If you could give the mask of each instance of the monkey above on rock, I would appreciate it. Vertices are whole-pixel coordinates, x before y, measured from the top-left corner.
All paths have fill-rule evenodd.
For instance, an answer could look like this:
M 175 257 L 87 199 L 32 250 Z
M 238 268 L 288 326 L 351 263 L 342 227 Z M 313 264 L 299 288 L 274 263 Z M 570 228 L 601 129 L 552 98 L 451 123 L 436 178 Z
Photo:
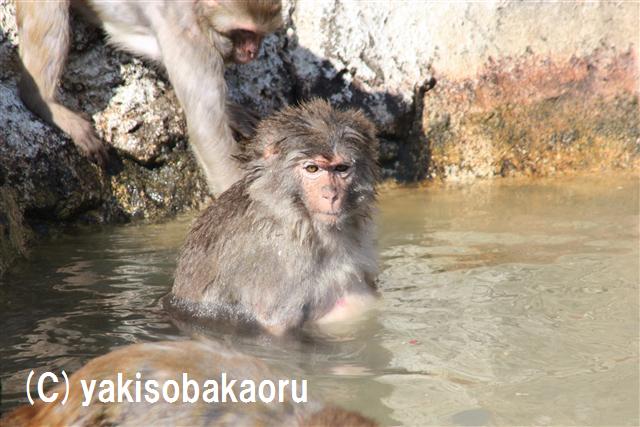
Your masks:
M 210 205 L 195 222 L 187 237 L 179 259 L 172 292 L 164 298 L 165 307 L 193 317 L 220 319 L 234 323 L 257 324 L 270 333 L 278 335 L 309 322 L 320 324 L 349 318 L 375 300 L 377 294 L 374 281 L 377 274 L 377 260 L 375 255 L 373 214 L 379 173 L 377 162 L 378 145 L 373 124 L 358 110 L 335 110 L 324 100 L 313 100 L 296 107 L 288 107 L 261 122 L 244 158 L 246 175 Z
M 240 168 L 234 157 L 239 151 L 228 122 L 226 105 L 226 87 L 224 79 L 224 62 L 246 63 L 257 57 L 263 37 L 281 26 L 281 4 L 279 0 L 160 0 L 145 2 L 129 0 L 113 1 L 75 0 L 43 1 L 17 0 L 17 20 L 19 36 L 19 50 L 23 71 L 18 93 L 26 106 L 44 120 L 56 126 L 69 135 L 81 152 L 101 165 L 107 162 L 107 149 L 97 136 L 89 119 L 59 103 L 56 95 L 58 83 L 64 67 L 70 44 L 70 8 L 74 9 L 105 30 L 112 45 L 163 64 L 186 116 L 191 146 L 204 173 L 212 194 L 219 194 L 242 176 Z

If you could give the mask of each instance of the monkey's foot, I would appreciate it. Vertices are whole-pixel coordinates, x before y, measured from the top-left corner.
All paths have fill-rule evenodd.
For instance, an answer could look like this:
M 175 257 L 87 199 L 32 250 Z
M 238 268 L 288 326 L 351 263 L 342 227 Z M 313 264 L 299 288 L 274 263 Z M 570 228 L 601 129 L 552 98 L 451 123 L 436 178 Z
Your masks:
M 92 123 L 80 114 L 73 111 L 54 101 L 48 101 L 47 108 L 51 111 L 53 123 L 69 135 L 82 154 L 103 168 L 107 166 L 109 159 L 108 147 L 96 134 Z
M 69 130 L 69 134 L 81 153 L 104 169 L 106 168 L 109 162 L 109 153 L 107 145 L 100 139 L 96 135 L 92 125 L 89 121 L 79 118 L 79 121 L 73 123 L 73 127 Z

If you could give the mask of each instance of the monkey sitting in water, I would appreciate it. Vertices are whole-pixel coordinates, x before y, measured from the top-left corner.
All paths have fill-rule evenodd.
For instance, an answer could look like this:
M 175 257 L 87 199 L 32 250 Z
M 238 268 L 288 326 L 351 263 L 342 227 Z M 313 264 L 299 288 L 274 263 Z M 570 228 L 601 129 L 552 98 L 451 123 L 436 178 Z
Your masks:
M 291 385 L 283 386 L 282 399 L 275 390 L 270 403 L 257 400 L 248 402 L 242 400 L 243 380 L 250 380 L 258 386 L 263 380 L 271 381 L 280 387 L 281 374 L 277 376 L 261 361 L 229 349 L 213 342 L 182 341 L 150 343 L 131 345 L 92 360 L 69 378 L 69 398 L 61 403 L 65 396 L 65 385 L 61 384 L 46 393 L 50 397 L 57 392 L 57 400 L 51 403 L 38 401 L 32 406 L 25 405 L 16 409 L 0 419 L 0 426 L 14 427 L 111 426 L 257 426 L 261 425 L 280 426 L 332 426 L 375 427 L 376 423 L 358 413 L 312 400 L 301 404 L 295 404 Z M 207 381 L 223 382 L 222 375 L 228 378 L 227 382 L 233 394 L 225 394 L 226 388 L 220 384 L 214 395 L 204 393 L 204 387 L 211 388 Z M 128 394 L 102 393 L 105 382 L 125 385 Z M 299 386 L 295 394 L 295 399 L 307 398 Z M 184 374 L 197 386 L 184 387 Z M 172 403 L 166 401 L 163 395 L 172 396 L 182 384 Z M 170 382 L 175 383 L 175 387 L 169 387 L 165 394 L 162 389 Z
M 377 295 L 374 282 L 377 272 L 377 262 L 374 249 L 372 216 L 379 173 L 377 162 L 378 145 L 373 124 L 357 110 L 338 111 L 322 100 L 314 100 L 296 107 L 288 107 L 261 122 L 244 158 L 247 174 L 209 206 L 196 221 L 188 235 L 179 259 L 172 291 L 164 300 L 166 307 L 195 317 L 222 319 L 236 323 L 257 324 L 270 333 L 278 335 L 309 322 L 322 323 L 348 318 L 374 300 Z

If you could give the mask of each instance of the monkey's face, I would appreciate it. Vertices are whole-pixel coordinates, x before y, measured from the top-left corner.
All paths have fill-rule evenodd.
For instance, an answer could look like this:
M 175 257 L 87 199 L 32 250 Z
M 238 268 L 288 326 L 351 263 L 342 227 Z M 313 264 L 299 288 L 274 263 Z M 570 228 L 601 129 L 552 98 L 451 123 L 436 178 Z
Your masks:
M 255 136 L 245 152 L 251 197 L 269 207 L 271 213 L 285 221 L 297 223 L 310 219 L 318 229 L 343 230 L 369 220 L 373 212 L 376 195 L 375 187 L 379 179 L 379 167 L 377 163 L 378 141 L 375 136 L 375 126 L 359 111 L 334 109 L 327 101 L 316 99 L 297 106 L 286 107 L 260 123 Z
M 251 31 L 238 29 L 230 32 L 228 35 L 232 43 L 232 48 L 229 59 L 236 63 L 243 64 L 247 63 L 255 59 L 258 55 L 263 36 L 261 34 Z
M 282 25 L 281 13 L 281 2 L 276 0 L 201 0 L 195 5 L 200 17 L 199 21 L 201 26 L 208 35 L 210 40 L 226 62 L 230 61 L 243 64 L 251 61 L 257 57 L 264 35 L 273 32 Z
M 353 179 L 353 162 L 341 156 L 336 156 L 330 159 L 320 156 L 302 160 L 298 165 L 297 170 L 301 185 L 302 198 L 308 212 L 314 220 L 331 225 L 337 224 L 345 215 L 348 195 Z
M 226 63 L 231 62 L 242 64 L 247 63 L 257 58 L 262 40 L 263 35 L 251 30 L 237 28 L 223 33 L 210 31 L 209 37 L 211 41 Z

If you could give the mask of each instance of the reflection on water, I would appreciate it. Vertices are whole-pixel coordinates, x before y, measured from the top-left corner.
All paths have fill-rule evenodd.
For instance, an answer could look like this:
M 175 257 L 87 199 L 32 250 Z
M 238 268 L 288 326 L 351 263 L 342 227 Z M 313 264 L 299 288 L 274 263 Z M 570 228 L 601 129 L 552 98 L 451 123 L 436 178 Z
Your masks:
M 217 338 L 309 379 L 311 391 L 316 395 L 373 416 L 384 424 L 439 425 L 638 425 L 638 384 L 639 187 L 637 178 L 616 177 L 612 178 L 579 178 L 530 183 L 485 183 L 460 188 L 394 189 L 382 193 L 379 221 L 382 302 L 378 311 L 350 335 L 302 342 L 236 336 L 220 332 Z M 183 338 L 184 334 L 168 320 L 157 301 L 170 289 L 177 251 L 191 219 L 185 218 L 166 224 L 107 228 L 94 233 L 56 239 L 35 251 L 30 262 L 21 264 L 0 285 L 2 411 L 25 400 L 23 388 L 29 369 L 75 371 L 84 361 L 127 343 Z

